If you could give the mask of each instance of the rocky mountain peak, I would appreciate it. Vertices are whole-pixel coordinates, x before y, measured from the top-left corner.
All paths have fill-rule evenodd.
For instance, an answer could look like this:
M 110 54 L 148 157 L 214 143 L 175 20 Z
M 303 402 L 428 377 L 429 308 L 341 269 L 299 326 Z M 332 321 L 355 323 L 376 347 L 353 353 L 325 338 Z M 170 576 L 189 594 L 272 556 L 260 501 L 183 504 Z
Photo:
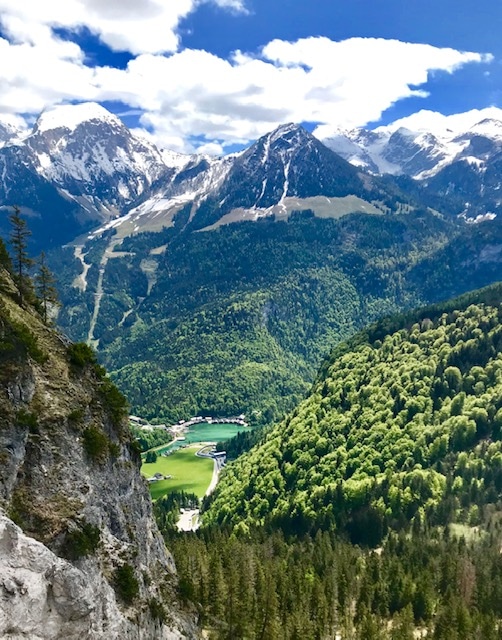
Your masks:
M 288 142 L 291 145 L 301 144 L 313 137 L 300 125 L 293 123 L 289 123 L 281 125 L 267 135 L 271 145 L 281 140 Z
M 293 154 L 302 153 L 320 144 L 318 140 L 312 136 L 309 132 L 300 125 L 293 123 L 287 123 L 278 127 L 269 133 L 261 137 L 243 153 L 241 157 L 237 158 L 236 162 L 242 161 L 246 163 L 257 161 L 262 166 L 273 161 L 274 157 L 279 156 L 282 158 L 289 157 Z
M 99 220 L 116 216 L 123 208 L 139 198 L 152 183 L 166 173 L 174 171 L 184 161 L 179 158 L 172 158 L 161 153 L 154 144 L 143 138 L 135 136 L 122 122 L 119 118 L 94 102 L 76 105 L 63 105 L 45 112 L 38 118 L 31 135 L 24 140 L 24 149 L 37 173 L 62 190 L 64 197 L 73 199 L 86 210 L 86 214 Z M 172 162 L 166 163 L 168 157 Z

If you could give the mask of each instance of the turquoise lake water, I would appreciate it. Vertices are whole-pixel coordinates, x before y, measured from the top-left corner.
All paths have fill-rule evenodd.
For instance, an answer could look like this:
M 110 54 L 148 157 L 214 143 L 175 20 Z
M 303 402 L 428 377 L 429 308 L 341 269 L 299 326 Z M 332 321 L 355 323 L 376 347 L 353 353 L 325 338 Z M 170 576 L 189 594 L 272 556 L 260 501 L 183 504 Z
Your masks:
M 157 450 L 158 454 L 168 451 L 173 451 L 187 444 L 201 442 L 215 442 L 228 440 L 240 432 L 251 429 L 237 424 L 204 423 L 200 423 L 191 426 L 185 434 L 185 440 L 181 441 L 176 441 L 174 444 L 168 445 Z

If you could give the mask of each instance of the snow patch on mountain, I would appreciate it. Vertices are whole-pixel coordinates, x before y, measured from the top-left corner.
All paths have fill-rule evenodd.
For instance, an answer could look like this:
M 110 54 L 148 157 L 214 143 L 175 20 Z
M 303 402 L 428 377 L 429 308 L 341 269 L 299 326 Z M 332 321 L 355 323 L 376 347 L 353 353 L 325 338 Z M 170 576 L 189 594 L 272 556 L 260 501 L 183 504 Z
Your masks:
M 502 109 L 495 107 L 491 107 L 483 109 L 475 109 L 458 114 L 446 115 L 428 110 L 421 110 L 409 116 L 402 118 L 384 126 L 378 127 L 375 132 L 388 131 L 392 132 L 402 127 L 418 132 L 428 132 L 442 139 L 451 139 L 457 135 L 467 131 L 479 123 L 485 120 L 502 121 Z
M 470 127 L 468 132 L 473 135 L 478 135 L 483 136 L 489 138 L 493 140 L 497 140 L 502 141 L 502 110 L 500 110 L 500 116 L 501 120 L 495 120 L 491 118 L 487 118 L 481 121 Z
M 23 120 L 15 116 L 11 116 L 10 114 L 0 114 L 0 148 L 8 144 L 14 144 L 20 141 L 27 133 L 25 124 Z
M 240 154 L 234 154 L 220 159 L 216 159 L 210 156 L 192 156 L 187 164 L 183 163 L 180 168 L 143 202 L 130 210 L 124 215 L 107 222 L 91 233 L 89 238 L 99 237 L 105 231 L 115 229 L 119 235 L 123 236 L 140 231 L 152 231 L 159 230 L 163 227 L 173 226 L 175 215 L 188 204 L 192 203 L 192 214 L 206 198 L 217 191 L 227 176 L 232 166 L 234 159 Z M 176 154 L 173 157 L 176 161 L 181 154 Z
M 172 150 L 162 149 L 160 153 L 162 160 L 167 167 L 173 168 L 179 170 L 187 166 L 189 163 L 194 161 L 197 157 L 196 155 L 182 154 Z

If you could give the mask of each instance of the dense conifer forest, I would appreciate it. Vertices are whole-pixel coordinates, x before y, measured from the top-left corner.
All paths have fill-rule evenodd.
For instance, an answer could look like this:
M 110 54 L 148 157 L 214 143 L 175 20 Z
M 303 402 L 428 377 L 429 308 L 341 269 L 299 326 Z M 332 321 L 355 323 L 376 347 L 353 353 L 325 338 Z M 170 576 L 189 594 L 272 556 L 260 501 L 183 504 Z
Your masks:
M 197 606 L 202 626 L 210 631 L 210 637 L 215 639 L 284 640 L 315 640 L 339 638 L 343 640 L 411 640 L 422 637 L 437 640 L 499 640 L 502 636 L 502 557 L 500 553 L 500 532 L 475 536 L 469 540 L 453 534 L 450 528 L 414 528 L 408 533 L 390 534 L 381 547 L 371 550 L 353 545 L 331 533 L 319 532 L 313 536 L 286 538 L 280 533 L 263 534 L 242 538 L 217 529 L 204 530 L 199 535 L 167 540 L 174 552 L 180 578 L 180 595 Z

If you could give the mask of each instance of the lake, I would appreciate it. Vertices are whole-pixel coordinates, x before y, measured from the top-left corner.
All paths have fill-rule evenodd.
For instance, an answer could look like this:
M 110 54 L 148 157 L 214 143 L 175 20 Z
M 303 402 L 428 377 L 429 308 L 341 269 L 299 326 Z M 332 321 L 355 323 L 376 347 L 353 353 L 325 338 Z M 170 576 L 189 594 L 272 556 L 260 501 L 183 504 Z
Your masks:
M 176 442 L 156 450 L 158 454 L 168 451 L 174 451 L 187 444 L 199 442 L 215 442 L 228 440 L 240 432 L 251 429 L 249 427 L 245 427 L 241 425 L 229 423 L 199 423 L 189 427 L 188 431 L 184 435 L 186 440 Z

